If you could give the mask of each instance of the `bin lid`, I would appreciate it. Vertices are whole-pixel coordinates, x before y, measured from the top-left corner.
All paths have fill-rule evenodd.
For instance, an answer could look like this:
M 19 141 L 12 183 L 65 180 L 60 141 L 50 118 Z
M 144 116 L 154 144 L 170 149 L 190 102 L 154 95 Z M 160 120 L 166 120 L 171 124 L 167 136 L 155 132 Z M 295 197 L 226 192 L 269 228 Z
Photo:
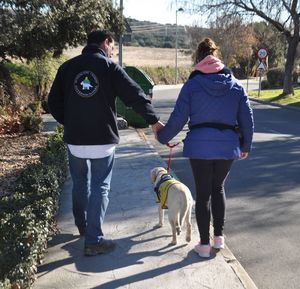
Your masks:
M 151 88 L 155 85 L 153 81 L 146 72 L 139 68 L 132 66 L 126 66 L 124 69 L 129 76 L 140 85 L 146 87 Z

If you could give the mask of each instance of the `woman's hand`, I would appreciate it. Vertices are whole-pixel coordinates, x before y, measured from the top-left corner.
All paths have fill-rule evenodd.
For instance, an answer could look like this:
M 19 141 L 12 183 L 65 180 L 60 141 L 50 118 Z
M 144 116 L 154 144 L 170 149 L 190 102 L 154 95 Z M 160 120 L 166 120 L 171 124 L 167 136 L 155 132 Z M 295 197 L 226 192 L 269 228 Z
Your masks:
M 248 152 L 241 152 L 239 159 L 240 160 L 246 159 L 248 156 Z

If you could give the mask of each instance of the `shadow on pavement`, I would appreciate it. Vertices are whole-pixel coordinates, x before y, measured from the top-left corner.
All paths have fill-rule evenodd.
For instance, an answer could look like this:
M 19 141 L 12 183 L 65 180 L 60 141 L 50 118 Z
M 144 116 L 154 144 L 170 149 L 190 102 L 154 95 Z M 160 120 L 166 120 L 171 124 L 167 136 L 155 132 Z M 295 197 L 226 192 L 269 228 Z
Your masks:
M 157 249 L 156 245 L 151 251 L 151 241 L 161 244 L 165 244 L 158 239 L 169 237 L 171 235 L 154 235 L 153 232 L 157 230 L 156 228 L 151 228 L 140 233 L 123 238 L 115 240 L 117 244 L 117 249 L 113 252 L 109 254 L 105 254 L 92 257 L 87 257 L 83 255 L 83 238 L 70 234 L 60 234 L 54 237 L 49 246 L 56 246 L 60 244 L 66 244 L 58 250 L 64 249 L 69 253 L 69 257 L 54 261 L 44 265 L 39 266 L 38 270 L 42 275 L 61 267 L 74 263 L 76 270 L 84 275 L 94 273 L 106 272 L 124 268 L 128 270 L 124 277 L 113 280 L 92 288 L 117 288 L 124 285 L 155 277 L 182 268 L 191 264 L 206 261 L 215 258 L 216 254 L 213 254 L 210 259 L 201 259 L 193 251 L 187 252 L 187 255 L 179 262 L 169 262 L 167 254 L 171 252 L 174 254 L 179 250 L 188 245 L 185 243 L 174 246 L 164 245 Z M 167 260 L 161 267 L 157 267 L 147 264 L 146 270 L 142 273 L 140 269 L 134 270 L 130 269 L 137 265 L 142 265 L 145 261 L 142 259 L 161 256 L 165 255 L 167 256 L 161 260 Z

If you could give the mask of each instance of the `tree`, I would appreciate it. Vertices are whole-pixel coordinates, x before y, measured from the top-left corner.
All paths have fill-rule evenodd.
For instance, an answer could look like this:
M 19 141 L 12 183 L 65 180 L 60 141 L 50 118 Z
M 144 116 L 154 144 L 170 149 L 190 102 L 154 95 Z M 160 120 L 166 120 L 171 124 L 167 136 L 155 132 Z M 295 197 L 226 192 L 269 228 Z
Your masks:
M 0 1 L 0 25 L 2 33 L 0 35 L 0 57 L 4 59 L 8 56 L 22 58 L 29 60 L 34 58 L 41 57 L 51 50 L 57 55 L 61 54 L 64 48 L 68 46 L 77 46 L 84 43 L 87 33 L 96 28 L 105 28 L 110 29 L 118 35 L 123 30 L 119 12 L 113 8 L 112 1 L 106 0 L 79 0 L 75 1 L 71 0 L 26 0 L 17 0 L 11 1 Z
M 119 11 L 114 8 L 111 0 L 79 0 L 75 1 L 71 0 L 7 0 L 5 1 L 0 1 L 0 26 L 1 30 L 0 39 L 0 62 L 8 61 L 12 58 L 16 58 L 28 60 L 45 57 L 51 51 L 55 57 L 61 55 L 64 49 L 68 47 L 75 47 L 85 42 L 87 33 L 96 28 L 107 28 L 119 35 L 123 29 L 123 25 Z M 12 81 L 6 77 L 0 80 L 6 88 L 5 91 L 12 92 L 11 85 Z M 4 65 L 0 65 L 0 75 L 8 75 Z M 9 95 L 12 101 L 15 102 L 15 97 L 11 92 Z
M 201 40 L 209 35 L 209 29 L 203 28 L 196 25 L 192 26 L 187 26 L 186 29 L 189 37 L 189 41 L 190 45 L 192 51 L 195 51 L 198 45 Z
M 257 41 L 252 27 L 243 23 L 242 19 L 239 17 L 226 17 L 222 16 L 210 22 L 210 28 L 188 27 L 187 30 L 190 36 L 191 47 L 193 51 L 195 51 L 200 41 L 206 37 L 211 37 L 216 43 L 220 47 L 221 57 L 228 67 L 235 68 L 235 75 L 238 77 L 246 77 L 249 59 L 253 53 L 252 52 L 253 47 L 255 47 Z
M 256 45 L 256 40 L 254 32 L 252 28 L 248 25 L 244 24 L 242 18 L 234 16 L 232 17 L 224 17 L 222 16 L 211 22 L 211 32 L 212 38 L 216 40 L 217 43 L 220 47 L 221 54 L 224 61 L 228 66 L 234 66 L 239 65 L 239 61 L 242 59 L 248 59 L 252 54 L 252 48 Z
M 258 16 L 275 27 L 278 31 L 284 35 L 287 43 L 287 47 L 285 69 L 285 73 L 283 89 L 283 94 L 288 94 L 293 93 L 292 78 L 292 74 L 294 66 L 297 48 L 300 38 L 299 32 L 300 28 L 300 4 L 299 0 L 219 0 L 194 0 L 185 5 L 191 5 L 191 9 L 196 12 L 201 13 L 206 12 L 211 14 L 220 15 L 220 13 L 228 15 L 240 15 L 250 20 L 253 15 Z M 185 0 L 183 3 L 187 3 Z

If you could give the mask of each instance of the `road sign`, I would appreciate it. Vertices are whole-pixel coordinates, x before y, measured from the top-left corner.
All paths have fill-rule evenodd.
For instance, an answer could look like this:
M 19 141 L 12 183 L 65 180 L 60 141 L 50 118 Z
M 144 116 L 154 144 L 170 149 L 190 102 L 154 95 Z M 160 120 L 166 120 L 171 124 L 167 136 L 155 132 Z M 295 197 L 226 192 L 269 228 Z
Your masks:
M 257 68 L 257 70 L 266 70 L 266 66 L 265 66 L 264 62 L 260 62 L 260 63 Z
M 264 48 L 262 48 L 258 50 L 257 55 L 260 60 L 265 59 L 268 55 L 268 53 L 266 49 Z

